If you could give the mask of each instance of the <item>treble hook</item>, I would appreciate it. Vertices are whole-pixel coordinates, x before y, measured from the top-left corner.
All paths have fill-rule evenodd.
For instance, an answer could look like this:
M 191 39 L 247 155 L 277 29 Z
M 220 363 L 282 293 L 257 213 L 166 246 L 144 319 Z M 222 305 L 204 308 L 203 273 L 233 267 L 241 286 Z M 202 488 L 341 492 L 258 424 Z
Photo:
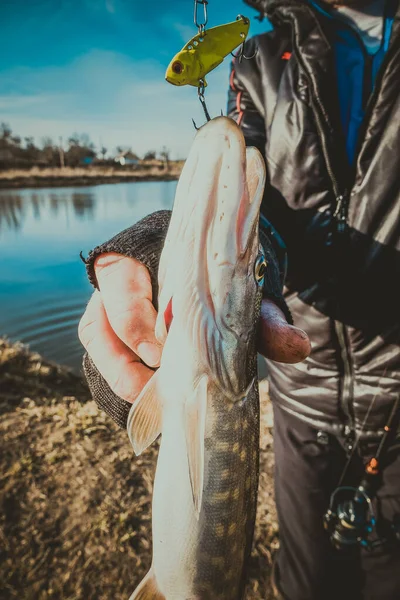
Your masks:
M 245 56 L 244 51 L 244 46 L 245 42 L 243 42 L 240 47 L 240 51 L 235 55 L 232 51 L 231 54 L 234 59 L 239 59 L 239 63 L 241 63 L 244 57 L 245 60 L 249 60 L 253 59 L 257 55 L 258 49 L 256 49 L 253 55 L 249 57 Z
M 192 117 L 192 122 L 195 129 L 197 132 L 200 129 L 196 124 L 195 120 Z M 221 117 L 224 117 L 224 114 L 223 109 L 221 109 L 220 114 Z

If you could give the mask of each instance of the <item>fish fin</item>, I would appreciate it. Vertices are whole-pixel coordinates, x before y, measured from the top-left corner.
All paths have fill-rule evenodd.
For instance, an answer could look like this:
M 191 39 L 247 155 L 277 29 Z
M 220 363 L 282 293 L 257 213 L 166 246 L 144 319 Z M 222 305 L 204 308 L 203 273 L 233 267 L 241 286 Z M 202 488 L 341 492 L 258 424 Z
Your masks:
M 207 377 L 203 376 L 197 385 L 192 396 L 187 400 L 185 405 L 186 413 L 185 417 L 186 441 L 189 468 L 189 472 L 195 510 L 197 516 L 199 515 L 201 507 L 204 481 L 204 444 L 207 404 Z
M 165 596 L 161 593 L 158 587 L 156 579 L 153 570 L 151 568 L 145 577 L 130 597 L 130 600 L 166 600 Z
M 127 425 L 128 435 L 136 455 L 140 454 L 158 437 L 161 432 L 162 424 L 162 407 L 157 387 L 158 372 L 156 372 L 147 383 L 131 408 L 128 417 Z

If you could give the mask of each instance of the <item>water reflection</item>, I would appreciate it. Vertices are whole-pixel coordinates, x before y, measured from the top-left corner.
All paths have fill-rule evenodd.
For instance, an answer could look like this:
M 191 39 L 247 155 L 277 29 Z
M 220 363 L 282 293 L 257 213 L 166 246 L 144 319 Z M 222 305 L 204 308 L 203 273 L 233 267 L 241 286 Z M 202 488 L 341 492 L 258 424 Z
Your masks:
M 94 204 L 95 198 L 94 194 L 86 193 L 73 193 L 72 196 L 72 202 L 75 213 L 78 217 L 84 218 L 86 216 L 93 219 L 94 209 Z
M 11 229 L 16 230 L 21 227 L 23 218 L 23 205 L 22 198 L 18 194 L 12 195 L 3 195 L 0 204 L 0 232 L 5 229 Z
M 84 267 L 79 258 L 80 250 L 86 256 L 91 249 L 148 214 L 157 210 L 171 208 L 177 182 L 148 183 L 126 183 L 79 188 L 62 188 L 9 191 L 0 190 L 0 307 L 0 336 L 5 334 L 14 340 L 18 339 L 29 344 L 49 359 L 71 366 L 76 369 L 80 369 L 82 350 L 77 335 L 77 324 L 92 291 L 87 281 Z
M 40 220 L 44 213 L 47 214 L 49 210 L 54 217 L 57 217 L 62 210 L 67 217 L 70 209 L 78 219 L 94 219 L 95 204 L 96 196 L 93 192 L 82 192 L 62 193 L 52 192 L 48 194 L 33 193 L 28 196 L 22 192 L 9 194 L 3 192 L 0 196 L 0 233 L 5 230 L 9 229 L 16 230 L 21 228 L 27 215 L 31 214 L 35 220 Z
M 44 203 L 44 198 L 39 195 L 35 193 L 32 193 L 31 199 L 33 211 L 33 215 L 36 220 L 40 219 L 40 205 Z

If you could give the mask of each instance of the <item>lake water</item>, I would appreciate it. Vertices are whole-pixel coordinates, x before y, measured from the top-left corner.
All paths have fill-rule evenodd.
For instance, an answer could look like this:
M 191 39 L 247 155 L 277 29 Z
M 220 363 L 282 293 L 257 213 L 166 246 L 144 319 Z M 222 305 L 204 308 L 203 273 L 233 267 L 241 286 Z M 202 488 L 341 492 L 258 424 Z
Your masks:
M 0 190 L 0 335 L 6 335 L 12 340 L 20 340 L 39 352 L 46 358 L 71 367 L 76 370 L 80 369 L 83 351 L 77 335 L 77 325 L 92 291 L 85 274 L 85 268 L 79 257 L 80 250 L 86 256 L 92 248 L 157 209 L 171 209 L 177 182 L 146 182 L 113 184 L 89 187 L 12 190 Z

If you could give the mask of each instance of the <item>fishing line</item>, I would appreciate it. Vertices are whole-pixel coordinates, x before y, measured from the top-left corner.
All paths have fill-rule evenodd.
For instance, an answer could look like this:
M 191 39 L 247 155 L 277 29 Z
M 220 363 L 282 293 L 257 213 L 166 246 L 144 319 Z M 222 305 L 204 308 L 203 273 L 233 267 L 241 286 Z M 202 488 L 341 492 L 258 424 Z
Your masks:
M 341 485 L 348 470 L 350 464 L 358 447 L 361 437 L 364 431 L 370 415 L 379 394 L 379 386 L 381 382 L 385 377 L 388 371 L 389 365 L 387 365 L 383 373 L 379 379 L 377 385 L 377 390 L 370 403 L 359 433 L 356 437 L 352 450 L 345 465 L 338 483 L 337 487 L 341 487 Z M 398 405 L 400 400 L 399 396 L 393 403 L 390 419 L 392 418 L 392 414 Z M 379 453 L 381 450 L 382 438 L 378 449 Z M 400 341 L 400 333 L 396 342 L 399 343 Z

